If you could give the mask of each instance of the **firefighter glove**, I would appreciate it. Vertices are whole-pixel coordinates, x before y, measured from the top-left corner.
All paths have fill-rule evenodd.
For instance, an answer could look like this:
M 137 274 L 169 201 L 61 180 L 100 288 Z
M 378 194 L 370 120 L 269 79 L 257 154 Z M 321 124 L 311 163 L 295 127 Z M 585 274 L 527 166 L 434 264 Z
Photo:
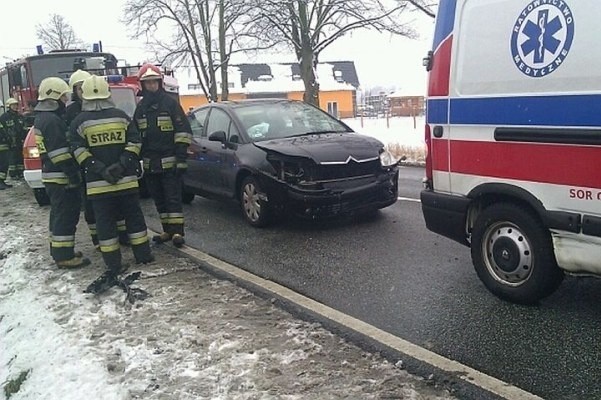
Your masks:
M 105 168 L 102 174 L 103 178 L 108 182 L 112 184 L 116 184 L 119 180 L 123 178 L 123 174 L 124 170 L 123 166 L 119 163 L 115 163 L 106 168 Z
M 90 159 L 84 167 L 85 167 L 86 173 L 91 172 L 98 175 L 102 175 L 104 170 L 105 170 L 106 166 L 103 162 L 100 161 L 95 159 Z
M 124 152 L 120 157 L 120 162 L 124 169 L 127 170 L 132 169 L 137 170 L 138 167 L 139 169 L 139 162 L 136 158 L 135 155 L 129 152 Z

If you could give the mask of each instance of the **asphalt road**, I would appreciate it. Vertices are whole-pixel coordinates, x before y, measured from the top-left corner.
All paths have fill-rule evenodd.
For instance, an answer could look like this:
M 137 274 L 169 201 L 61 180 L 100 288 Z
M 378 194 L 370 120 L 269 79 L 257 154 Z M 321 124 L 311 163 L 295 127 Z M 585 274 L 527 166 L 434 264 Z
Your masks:
M 198 197 L 186 208 L 187 240 L 189 245 L 268 279 L 275 281 L 323 303 L 428 349 L 548 399 L 601 399 L 601 386 L 597 383 L 601 374 L 601 321 L 599 309 L 601 302 L 601 280 L 589 278 L 567 278 L 557 292 L 538 306 L 528 307 L 509 304 L 491 295 L 478 280 L 471 263 L 469 249 L 428 231 L 425 227 L 419 202 L 400 201 L 370 219 L 344 219 L 317 223 L 285 218 L 276 225 L 266 229 L 255 229 L 247 225 L 234 202 L 208 200 Z M 401 170 L 399 196 L 418 199 L 424 169 L 407 167 Z M 148 216 L 157 216 L 150 203 L 145 201 Z M 157 218 L 149 218 L 150 227 L 158 229 Z

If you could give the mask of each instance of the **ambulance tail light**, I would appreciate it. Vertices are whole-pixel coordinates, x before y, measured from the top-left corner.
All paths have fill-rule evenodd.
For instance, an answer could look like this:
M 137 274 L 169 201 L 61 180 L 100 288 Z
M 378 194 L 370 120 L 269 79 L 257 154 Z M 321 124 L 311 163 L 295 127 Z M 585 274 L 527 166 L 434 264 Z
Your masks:
M 35 159 L 40 158 L 39 150 L 38 150 L 37 146 L 31 146 L 29 147 L 25 147 L 23 151 L 23 158 Z
M 429 124 L 425 124 L 425 140 L 426 162 L 426 176 L 423 181 L 425 189 L 433 189 L 433 178 L 432 155 L 432 148 L 431 133 L 431 129 Z
M 24 147 L 23 152 L 23 162 L 25 170 L 37 170 L 42 168 L 42 164 L 39 151 L 36 145 Z

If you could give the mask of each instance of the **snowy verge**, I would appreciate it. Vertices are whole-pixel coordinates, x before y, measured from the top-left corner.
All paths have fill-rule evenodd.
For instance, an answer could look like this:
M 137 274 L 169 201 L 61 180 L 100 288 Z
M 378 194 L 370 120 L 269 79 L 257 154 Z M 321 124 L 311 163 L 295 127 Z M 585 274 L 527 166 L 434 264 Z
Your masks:
M 37 399 L 264 399 L 452 399 L 448 392 L 434 383 L 411 375 L 378 356 L 362 350 L 315 324 L 300 320 L 227 281 L 219 280 L 203 272 L 190 260 L 155 247 L 156 262 L 143 268 L 138 286 L 148 291 L 154 297 L 132 304 L 127 303 L 123 292 L 115 287 L 102 297 L 83 294 L 82 289 L 103 271 L 102 261 L 89 242 L 86 227 L 80 223 L 77 239 L 79 248 L 94 261 L 92 266 L 76 271 L 57 271 L 48 257 L 45 228 L 48 209 L 34 206 L 30 191 L 22 186 L 10 191 L 10 196 L 0 195 L 0 210 L 5 210 L 0 227 L 0 382 L 4 385 L 26 370 L 30 374 L 10 400 Z M 132 263 L 131 250 L 123 248 L 125 260 Z

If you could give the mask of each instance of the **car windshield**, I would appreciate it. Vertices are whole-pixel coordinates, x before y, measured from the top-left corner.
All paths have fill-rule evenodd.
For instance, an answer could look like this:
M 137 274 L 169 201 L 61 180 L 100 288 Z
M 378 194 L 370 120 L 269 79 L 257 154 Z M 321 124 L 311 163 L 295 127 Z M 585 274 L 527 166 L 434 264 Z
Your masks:
M 318 133 L 335 132 L 349 132 L 348 128 L 330 115 L 316 108 L 300 102 L 278 102 L 274 103 L 255 104 L 242 106 L 235 109 L 237 115 L 248 135 L 253 142 Z

